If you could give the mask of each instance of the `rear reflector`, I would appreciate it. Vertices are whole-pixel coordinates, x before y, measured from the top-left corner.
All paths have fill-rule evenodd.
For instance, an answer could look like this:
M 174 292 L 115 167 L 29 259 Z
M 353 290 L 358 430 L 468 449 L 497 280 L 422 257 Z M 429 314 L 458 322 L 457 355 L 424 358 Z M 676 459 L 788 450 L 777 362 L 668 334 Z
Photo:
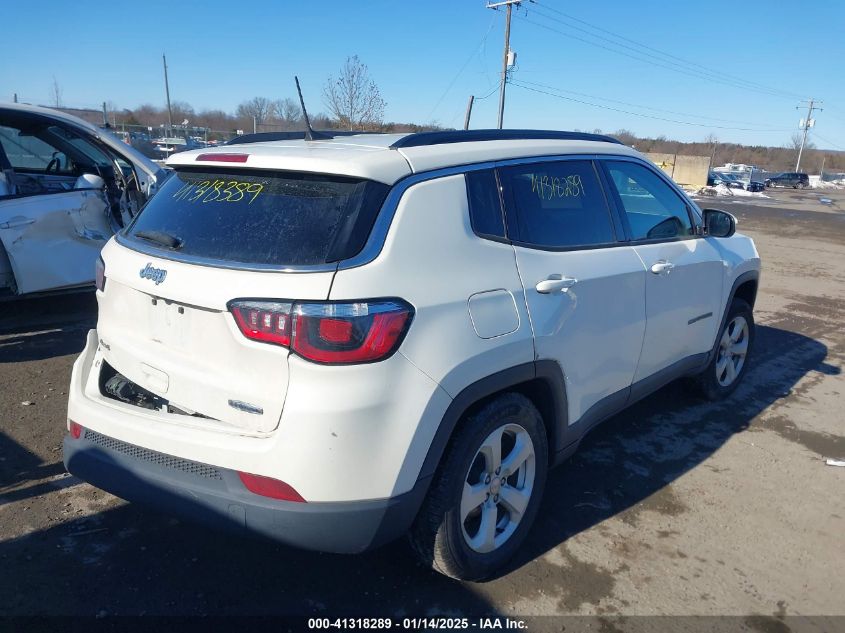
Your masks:
M 282 481 L 262 476 L 242 472 L 238 472 L 239 477 L 244 485 L 250 492 L 262 496 L 286 501 L 301 502 L 306 502 L 291 486 Z
M 69 423 L 69 433 L 73 439 L 78 439 L 82 436 L 83 430 L 84 430 L 82 426 L 74 421 L 70 420 Z
M 392 355 L 400 345 L 413 317 L 413 308 L 401 299 L 347 302 L 309 302 L 293 303 L 253 300 L 237 300 L 229 302 L 229 307 L 241 332 L 249 339 L 287 347 L 306 360 L 326 364 L 350 364 L 380 361 Z
M 228 153 L 205 153 L 197 156 L 195 160 L 198 161 L 218 162 L 239 163 L 246 163 L 249 154 Z

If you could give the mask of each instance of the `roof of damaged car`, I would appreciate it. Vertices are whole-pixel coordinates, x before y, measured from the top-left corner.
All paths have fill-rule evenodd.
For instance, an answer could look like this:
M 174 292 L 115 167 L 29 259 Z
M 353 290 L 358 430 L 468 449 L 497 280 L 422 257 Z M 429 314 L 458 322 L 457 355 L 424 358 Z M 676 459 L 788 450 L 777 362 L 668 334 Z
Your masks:
M 77 133 L 87 133 L 98 140 L 124 159 L 151 175 L 163 177 L 164 173 L 161 167 L 153 162 L 132 146 L 125 143 L 114 136 L 107 130 L 102 129 L 78 117 L 56 109 L 19 103 L 0 103 L 3 119 L 21 126 L 25 124 L 37 126 L 45 126 L 58 124 L 76 129 Z
M 449 134 L 371 134 L 365 133 L 309 140 L 299 139 L 281 139 L 238 144 L 237 138 L 233 144 L 178 153 L 168 158 L 167 164 L 172 167 L 208 167 L 220 169 L 247 168 L 336 174 L 367 179 L 390 184 L 410 174 L 469 164 L 535 156 L 610 154 L 623 155 L 640 155 L 635 151 L 607 137 L 575 133 L 545 132 L 546 136 L 558 135 L 558 138 L 545 138 L 542 132 L 505 130 L 487 136 L 456 131 Z

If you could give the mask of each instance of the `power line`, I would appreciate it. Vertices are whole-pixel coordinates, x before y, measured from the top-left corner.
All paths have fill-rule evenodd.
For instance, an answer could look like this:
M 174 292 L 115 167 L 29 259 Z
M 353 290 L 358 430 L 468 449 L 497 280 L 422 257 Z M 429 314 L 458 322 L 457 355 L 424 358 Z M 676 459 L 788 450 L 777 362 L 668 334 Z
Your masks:
M 631 111 L 569 97 L 525 85 L 520 80 L 511 80 L 511 84 L 521 88 L 561 99 L 599 108 L 649 119 L 698 127 L 738 131 L 765 132 L 778 132 L 789 131 L 785 129 L 774 129 L 744 128 L 705 124 L 661 117 Z
M 681 63 L 684 67 L 693 66 L 701 69 L 709 75 L 715 75 L 721 78 L 728 78 L 736 82 L 770 93 L 775 93 L 781 95 L 785 98 L 800 98 L 800 95 L 769 86 L 733 75 L 725 73 L 714 73 L 711 68 L 673 54 L 642 43 L 568 14 L 553 7 L 542 4 L 536 0 L 531 0 L 534 5 L 563 17 L 564 19 L 582 24 L 593 30 L 608 34 L 612 37 L 632 44 L 637 47 L 653 52 L 662 57 L 673 59 Z M 601 39 L 617 46 L 627 48 L 641 54 L 648 54 L 638 50 L 599 36 L 550 16 L 546 15 L 546 19 L 551 19 L 571 28 L 578 30 L 598 39 Z
M 812 133 L 813 137 L 831 146 L 835 149 L 841 151 L 845 151 L 845 147 L 840 146 L 825 138 L 821 136 L 813 130 Z
M 430 120 L 432 116 L 456 82 L 463 73 L 468 65 L 476 56 L 485 44 L 488 37 L 495 23 L 495 16 L 493 16 L 487 30 L 479 43 L 474 49 L 472 53 L 452 79 L 432 109 L 427 118 Z
M 761 89 L 729 79 L 724 75 L 693 70 L 668 60 L 648 59 L 655 56 L 639 51 L 634 54 L 574 35 L 535 21 L 523 16 L 524 21 L 544 29 L 607 51 L 655 66 L 698 79 L 702 79 L 712 82 L 781 98 L 794 98 L 794 96 L 768 89 Z M 616 47 L 631 48 L 592 34 L 587 35 L 606 41 Z M 574 28 L 550 16 L 542 16 L 569 27 Z
M 636 108 L 679 115 L 686 117 L 698 118 L 721 122 L 745 124 L 746 125 L 757 125 L 756 123 L 747 121 L 720 118 L 694 114 L 642 105 L 624 101 L 607 98 L 580 92 L 567 90 L 544 84 L 520 79 L 521 83 L 553 90 L 560 93 L 572 94 L 602 101 L 624 105 Z M 770 128 L 776 131 L 782 131 L 782 128 Z

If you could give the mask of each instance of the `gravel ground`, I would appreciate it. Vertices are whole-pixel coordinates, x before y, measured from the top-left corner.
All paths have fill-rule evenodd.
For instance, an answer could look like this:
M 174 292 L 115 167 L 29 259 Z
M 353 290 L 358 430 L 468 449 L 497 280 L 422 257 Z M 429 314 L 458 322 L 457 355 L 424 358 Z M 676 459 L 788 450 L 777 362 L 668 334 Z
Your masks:
M 825 465 L 825 458 L 845 459 L 843 420 L 845 375 L 845 192 L 824 193 L 834 204 L 818 203 L 819 192 L 775 191 L 769 199 L 701 200 L 739 216 L 740 230 L 754 236 L 765 264 L 756 311 L 758 329 L 756 349 L 745 382 L 727 403 L 709 404 L 690 397 L 681 385 L 671 385 L 596 429 L 573 458 L 552 473 L 540 518 L 521 556 L 503 577 L 481 584 L 460 584 L 418 566 L 402 541 L 361 556 L 318 555 L 245 539 L 229 538 L 126 503 L 65 475 L 61 460 L 70 367 L 96 317 L 91 294 L 0 304 L 0 591 L 0 615 L 279 614 L 390 616 L 496 613 L 509 616 L 562 614 L 621 615 L 740 615 L 752 629 L 783 630 L 749 616 L 845 615 L 845 469 Z

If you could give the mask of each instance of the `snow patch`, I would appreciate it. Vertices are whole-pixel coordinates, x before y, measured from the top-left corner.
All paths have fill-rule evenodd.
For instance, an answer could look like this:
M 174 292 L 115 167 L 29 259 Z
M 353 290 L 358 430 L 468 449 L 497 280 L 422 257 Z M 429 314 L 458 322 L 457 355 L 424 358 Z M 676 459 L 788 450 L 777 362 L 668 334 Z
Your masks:
M 698 190 L 697 195 L 712 197 L 742 197 L 765 198 L 771 198 L 763 192 L 752 192 L 742 189 L 728 187 L 724 183 L 713 186 L 707 186 Z

